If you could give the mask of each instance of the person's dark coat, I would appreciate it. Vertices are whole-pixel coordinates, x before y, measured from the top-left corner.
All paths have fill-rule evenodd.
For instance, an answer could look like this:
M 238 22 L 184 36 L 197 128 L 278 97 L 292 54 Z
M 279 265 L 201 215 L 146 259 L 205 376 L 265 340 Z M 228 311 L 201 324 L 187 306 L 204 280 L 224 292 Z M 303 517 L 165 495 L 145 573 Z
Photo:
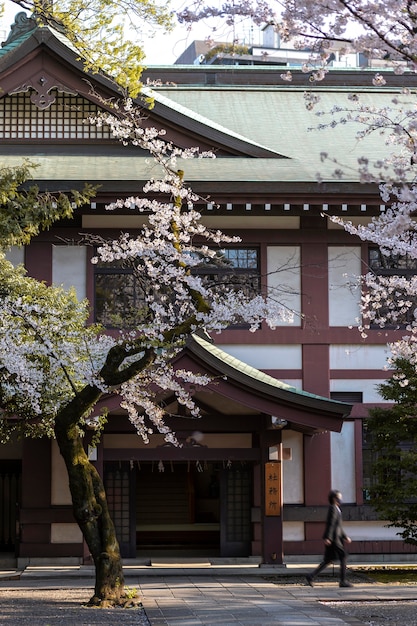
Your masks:
M 329 506 L 327 515 L 325 531 L 324 530 L 323 539 L 331 541 L 331 545 L 327 545 L 326 548 L 325 560 L 334 560 L 336 556 L 336 548 L 340 550 L 344 550 L 344 541 L 347 537 L 343 530 L 342 519 L 342 514 L 340 509 L 335 503 Z

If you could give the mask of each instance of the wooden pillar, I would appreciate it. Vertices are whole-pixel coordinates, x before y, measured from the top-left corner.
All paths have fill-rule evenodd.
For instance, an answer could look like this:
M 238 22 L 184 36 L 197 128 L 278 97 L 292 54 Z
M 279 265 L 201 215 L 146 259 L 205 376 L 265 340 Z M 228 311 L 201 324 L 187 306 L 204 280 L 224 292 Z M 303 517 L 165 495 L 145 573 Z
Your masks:
M 266 430 L 261 435 L 261 474 L 260 478 L 262 483 L 261 513 L 262 527 L 262 563 L 270 565 L 283 565 L 283 538 L 282 463 L 282 436 L 280 430 Z M 271 448 L 278 452 L 269 458 Z

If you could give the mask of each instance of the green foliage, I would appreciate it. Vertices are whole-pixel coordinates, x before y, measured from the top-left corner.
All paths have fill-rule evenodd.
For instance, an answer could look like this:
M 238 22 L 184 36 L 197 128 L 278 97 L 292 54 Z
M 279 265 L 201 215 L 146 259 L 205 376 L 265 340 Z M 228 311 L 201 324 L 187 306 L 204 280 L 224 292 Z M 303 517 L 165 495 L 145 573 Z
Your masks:
M 140 78 L 143 67 L 144 54 L 141 44 L 144 33 L 150 33 L 156 26 L 167 30 L 171 28 L 172 16 L 168 3 L 158 4 L 156 0 L 90 0 L 86 3 L 82 0 L 55 0 L 50 2 L 43 0 L 12 0 L 17 5 L 34 13 L 41 25 L 48 25 L 63 32 L 76 49 L 85 64 L 85 68 L 95 73 L 106 73 L 124 90 L 132 97 L 137 96 L 141 87 Z
M 41 193 L 37 185 L 24 186 L 27 181 L 32 178 L 32 174 L 37 166 L 32 163 L 25 161 L 21 166 L 13 168 L 0 168 L 0 249 L 6 250 L 14 245 L 21 246 L 29 243 L 31 239 L 42 231 L 48 229 L 56 220 L 72 217 L 74 206 L 79 206 L 89 201 L 96 194 L 96 189 L 87 184 L 82 191 L 73 190 L 67 194 L 63 193 L 52 194 L 47 192 Z
M 374 485 L 370 492 L 372 504 L 378 513 L 380 518 L 389 521 L 391 526 L 402 529 L 399 533 L 406 542 L 417 545 L 417 377 L 414 366 L 403 359 L 396 362 L 396 369 L 392 378 L 380 386 L 380 392 L 386 401 L 395 403 L 389 408 L 375 408 L 370 411 L 371 418 L 368 422 L 368 429 L 371 435 L 372 447 L 376 460 L 373 467 L 374 475 Z
M 135 587 L 131 587 L 125 586 L 124 589 L 124 597 L 128 599 L 134 599 L 139 597 L 139 593 L 137 588 Z
M 215 46 L 205 54 L 205 60 L 207 61 L 218 55 L 226 54 L 238 56 L 241 55 L 249 54 L 249 47 L 244 45 L 240 45 L 235 43 L 230 44 L 224 43 Z

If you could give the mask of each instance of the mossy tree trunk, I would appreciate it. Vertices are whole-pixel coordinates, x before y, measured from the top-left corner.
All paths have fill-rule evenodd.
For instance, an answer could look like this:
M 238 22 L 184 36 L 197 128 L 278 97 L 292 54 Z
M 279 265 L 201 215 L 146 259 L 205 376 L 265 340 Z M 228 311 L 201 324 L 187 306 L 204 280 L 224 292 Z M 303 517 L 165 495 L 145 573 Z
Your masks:
M 66 465 L 73 505 L 74 516 L 81 530 L 93 558 L 96 572 L 95 592 L 89 604 L 100 606 L 124 604 L 124 580 L 121 555 L 114 525 L 109 513 L 103 482 L 98 472 L 89 461 L 83 445 L 82 419 L 89 414 L 102 395 L 102 390 L 95 386 L 87 385 L 80 391 L 74 390 L 74 399 L 59 410 L 55 420 L 55 434 L 60 451 Z M 150 349 L 143 349 L 139 341 L 137 347 L 133 342 L 127 347 L 119 344 L 111 348 L 99 375 L 107 386 L 117 386 L 130 379 L 149 365 L 154 360 L 154 351 Z M 121 371 L 119 368 L 128 356 L 136 356 L 139 358 Z
M 123 603 L 124 583 L 122 561 L 114 525 L 109 513 L 103 482 L 95 467 L 91 464 L 84 449 L 82 435 L 79 426 L 80 418 L 85 415 L 88 408 L 94 406 L 102 393 L 96 388 L 87 386 L 73 401 L 59 411 L 55 424 L 55 433 L 60 452 L 65 462 L 68 473 L 69 485 L 72 497 L 74 516 L 81 530 L 94 561 L 96 575 L 94 596 L 90 600 L 90 604 L 104 606 Z

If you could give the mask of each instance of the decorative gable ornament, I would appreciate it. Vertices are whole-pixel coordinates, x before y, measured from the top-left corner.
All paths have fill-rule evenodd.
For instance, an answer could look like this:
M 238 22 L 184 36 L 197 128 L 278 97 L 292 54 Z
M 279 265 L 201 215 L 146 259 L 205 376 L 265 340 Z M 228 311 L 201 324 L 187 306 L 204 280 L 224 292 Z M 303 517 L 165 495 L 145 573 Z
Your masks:
M 40 109 L 43 110 L 48 108 L 56 101 L 56 93 L 65 93 L 69 95 L 78 95 L 78 93 L 72 89 L 60 83 L 57 83 L 54 78 L 49 75 L 45 72 L 41 72 L 35 77 L 27 81 L 8 93 L 11 95 L 32 91 L 31 98 L 31 102 Z
M 44 110 L 51 106 L 56 100 L 56 92 L 65 93 L 71 95 L 79 95 L 74 90 L 58 82 L 50 75 L 46 72 L 42 71 L 35 76 L 18 87 L 9 92 L 9 95 L 32 91 L 31 98 L 32 103 L 40 109 Z M 23 40 L 40 26 L 35 14 L 29 17 L 25 12 L 19 12 L 15 17 L 15 21 L 11 26 L 10 32 L 6 41 L 1 44 L 2 48 L 11 48 L 18 47 L 22 39 Z

